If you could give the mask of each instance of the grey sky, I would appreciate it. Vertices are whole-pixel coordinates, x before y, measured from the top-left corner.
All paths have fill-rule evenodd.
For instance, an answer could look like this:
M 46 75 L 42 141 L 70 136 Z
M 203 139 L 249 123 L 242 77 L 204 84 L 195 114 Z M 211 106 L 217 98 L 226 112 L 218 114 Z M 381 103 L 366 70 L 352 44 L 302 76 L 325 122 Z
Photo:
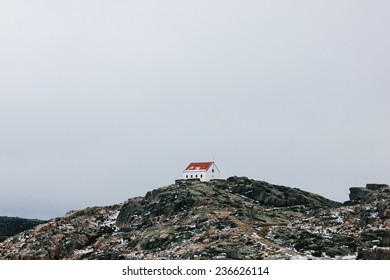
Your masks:
M 214 158 L 224 177 L 238 175 L 303 189 L 340 201 L 348 200 L 348 188 L 371 182 L 390 183 L 390 124 L 390 31 L 390 1 L 308 1 L 199 1 L 12 1 L 0 0 L 0 215 L 45 218 L 60 216 L 69 210 L 118 203 L 174 181 L 190 161 L 208 161 Z

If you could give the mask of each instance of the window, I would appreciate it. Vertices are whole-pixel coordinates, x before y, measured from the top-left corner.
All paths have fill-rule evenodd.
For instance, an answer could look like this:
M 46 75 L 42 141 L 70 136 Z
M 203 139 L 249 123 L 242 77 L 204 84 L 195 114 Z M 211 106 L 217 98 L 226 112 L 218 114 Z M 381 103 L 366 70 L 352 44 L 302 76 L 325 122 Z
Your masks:
M 191 178 L 193 178 L 193 175 L 191 175 Z
M 203 174 L 202 175 L 201 173 L 200 178 L 203 178 Z
M 198 176 L 199 175 L 195 175 L 196 179 Z
M 188 175 L 186 175 L 186 178 L 188 178 Z
M 212 173 L 214 173 L 214 169 L 212 169 Z

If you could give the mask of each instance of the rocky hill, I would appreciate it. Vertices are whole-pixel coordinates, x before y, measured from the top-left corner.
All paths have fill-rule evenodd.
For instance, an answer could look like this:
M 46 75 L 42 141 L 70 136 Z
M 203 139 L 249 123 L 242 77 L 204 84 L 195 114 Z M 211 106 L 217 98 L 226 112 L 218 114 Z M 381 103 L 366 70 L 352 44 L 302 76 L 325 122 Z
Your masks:
M 343 204 L 329 200 L 321 196 L 298 189 L 275 185 L 242 177 L 232 177 L 227 179 L 207 182 L 177 180 L 175 184 L 150 191 L 143 197 L 137 197 L 113 206 L 88 208 L 80 211 L 69 212 L 65 217 L 57 218 L 9 238 L 0 244 L 0 259 L 356 259 L 390 259 L 390 186 L 369 184 L 366 188 L 351 188 L 350 201 Z
M 33 228 L 39 224 L 45 223 L 48 221 L 44 221 L 35 219 L 27 219 L 16 217 L 14 217 L 0 216 L 0 242 L 4 241 L 7 238 L 24 231 Z

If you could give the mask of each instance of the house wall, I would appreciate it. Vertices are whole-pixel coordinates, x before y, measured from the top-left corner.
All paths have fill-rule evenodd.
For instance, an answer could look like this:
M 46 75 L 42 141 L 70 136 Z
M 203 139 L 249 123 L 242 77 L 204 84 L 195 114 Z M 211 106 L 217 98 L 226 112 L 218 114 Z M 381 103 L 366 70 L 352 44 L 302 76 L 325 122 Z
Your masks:
M 206 172 L 202 171 L 186 171 L 188 172 L 183 172 L 183 179 L 196 179 L 196 178 L 201 180 L 202 181 L 208 181 L 207 177 Z
M 215 164 L 214 162 L 207 171 L 206 174 L 207 181 L 214 179 L 219 179 L 220 177 L 220 173 L 218 169 Z M 213 171 L 214 169 L 214 173 Z

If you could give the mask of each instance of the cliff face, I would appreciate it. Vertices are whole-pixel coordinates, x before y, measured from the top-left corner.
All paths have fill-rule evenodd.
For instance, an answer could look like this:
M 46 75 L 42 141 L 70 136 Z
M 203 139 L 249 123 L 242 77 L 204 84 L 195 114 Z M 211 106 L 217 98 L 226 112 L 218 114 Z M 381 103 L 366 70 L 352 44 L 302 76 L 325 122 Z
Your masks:
M 357 258 L 374 259 L 385 259 L 389 258 L 387 249 L 390 245 L 389 198 L 388 186 L 383 186 L 376 190 L 369 188 L 375 194 L 362 202 L 355 199 L 344 205 L 298 189 L 275 185 L 242 177 L 232 177 L 227 180 L 219 180 L 206 183 L 178 180 L 175 184 L 150 191 L 143 197 L 132 198 L 121 204 L 105 207 L 95 207 L 73 212 L 10 238 L 0 244 L 0 259 L 301 259 Z

